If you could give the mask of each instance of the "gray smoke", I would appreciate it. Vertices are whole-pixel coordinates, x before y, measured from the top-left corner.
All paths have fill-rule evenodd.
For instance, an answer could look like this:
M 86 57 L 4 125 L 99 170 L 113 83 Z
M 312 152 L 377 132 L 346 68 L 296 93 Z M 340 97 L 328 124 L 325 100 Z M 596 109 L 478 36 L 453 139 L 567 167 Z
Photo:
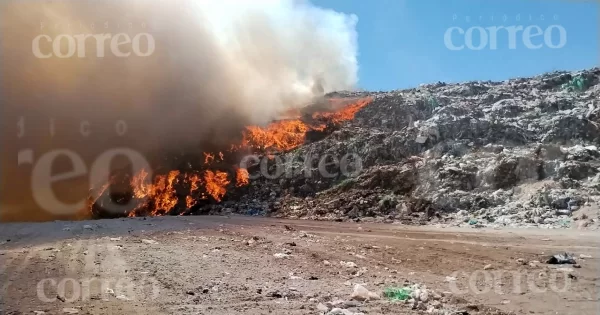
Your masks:
M 45 220 L 49 214 L 39 208 L 40 202 L 32 199 L 31 184 L 27 179 L 40 156 L 58 150 L 67 150 L 82 158 L 88 170 L 102 153 L 114 148 L 130 148 L 138 151 L 159 167 L 178 167 L 199 160 L 204 149 L 230 143 L 246 125 L 266 123 L 283 115 L 286 110 L 309 105 L 315 98 L 332 91 L 353 88 L 357 81 L 357 60 L 356 17 L 319 8 L 306 1 L 250 1 L 228 0 L 202 1 L 138 0 L 40 1 L 0 0 L 0 98 L 3 126 L 0 194 L 3 201 L 0 220 Z M 101 184 L 89 182 L 88 173 L 53 184 L 54 193 L 68 203 L 82 200 L 88 193 L 89 187 Z M 152 55 L 133 54 L 132 39 L 143 33 L 150 34 L 155 45 Z M 72 162 L 64 157 L 52 165 L 52 174 L 73 170 Z M 35 161 L 30 165 L 18 165 L 18 152 L 31 149 Z M 149 40 L 139 40 L 139 51 L 150 52 Z M 116 170 L 128 163 L 126 158 L 113 166 Z M 120 51 L 130 55 L 116 56 L 113 45 Z M 105 43 L 97 39 L 107 36 Z
M 317 7 L 306 1 L 241 1 L 233 0 L 176 2 L 156 0 L 152 1 L 114 1 L 16 2 L 6 8 L 7 27 L 15 23 L 5 38 L 4 49 L 13 61 L 6 70 L 14 80 L 4 87 L 13 93 L 14 103 L 19 103 L 18 110 L 27 110 L 55 118 L 59 126 L 91 119 L 94 133 L 103 128 L 109 130 L 117 119 L 125 121 L 137 144 L 146 144 L 158 149 L 177 143 L 192 143 L 207 137 L 213 138 L 240 131 L 229 127 L 251 124 L 264 124 L 278 117 L 288 109 L 306 106 L 316 97 L 335 90 L 352 89 L 357 82 L 357 60 L 356 17 Z M 99 45 L 92 35 L 108 34 L 114 37 L 119 33 L 125 33 L 131 38 L 140 33 L 150 33 L 155 43 L 153 55 L 143 57 L 133 55 L 119 58 L 111 54 L 110 37 L 105 44 L 106 54 L 100 59 L 95 55 Z M 59 58 L 55 56 L 43 59 L 35 58 L 32 53 L 32 40 L 41 33 L 56 41 L 59 35 L 90 35 L 84 42 L 85 58 Z M 45 38 L 40 40 L 40 51 L 45 54 L 52 53 L 53 44 Z M 63 37 L 57 47 L 63 52 L 69 52 L 68 41 Z

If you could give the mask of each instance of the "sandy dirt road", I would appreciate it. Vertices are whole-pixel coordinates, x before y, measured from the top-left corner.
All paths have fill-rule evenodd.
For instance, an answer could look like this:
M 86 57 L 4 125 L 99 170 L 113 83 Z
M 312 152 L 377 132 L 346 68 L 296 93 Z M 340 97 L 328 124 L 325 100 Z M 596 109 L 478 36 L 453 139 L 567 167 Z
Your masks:
M 600 241 L 597 232 L 572 230 L 502 230 L 417 227 L 284 220 L 247 217 L 168 217 L 26 224 L 0 224 L 0 254 L 2 287 L 1 314 L 319 314 L 325 312 L 319 304 L 344 309 L 347 314 L 419 314 L 410 304 L 386 300 L 352 301 L 349 297 L 357 283 L 380 295 L 385 288 L 419 282 L 439 294 L 441 307 L 459 314 L 599 314 Z M 574 253 L 581 268 L 570 265 L 548 265 L 544 263 L 549 255 L 566 251 Z M 357 265 L 341 265 L 350 261 Z

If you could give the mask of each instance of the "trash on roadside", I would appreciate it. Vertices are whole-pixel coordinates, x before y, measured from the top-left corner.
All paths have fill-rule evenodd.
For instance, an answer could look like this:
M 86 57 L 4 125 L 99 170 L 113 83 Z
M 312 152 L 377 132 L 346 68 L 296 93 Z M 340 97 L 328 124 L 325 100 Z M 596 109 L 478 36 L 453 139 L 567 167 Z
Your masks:
M 357 267 L 356 263 L 350 261 L 346 262 L 344 261 L 340 261 L 340 264 L 343 266 L 350 268 L 358 268 L 358 265 Z
M 574 258 L 571 254 L 565 253 L 563 254 L 559 254 L 555 255 L 548 259 L 547 264 L 576 264 L 576 262 Z
M 276 258 L 285 258 L 289 257 L 289 255 L 285 253 L 275 253 L 273 256 Z
M 63 313 L 71 314 L 75 314 L 79 313 L 79 310 L 75 308 L 63 308 Z
M 385 297 L 393 301 L 402 301 L 406 300 L 410 298 L 413 291 L 412 288 L 408 287 L 397 288 L 395 287 L 389 287 L 391 288 L 386 288 L 384 291 L 384 297 Z
M 468 225 L 476 225 L 478 222 L 478 220 L 474 219 L 470 219 L 468 223 L 470 224 Z
M 148 239 L 142 239 L 142 243 L 147 244 L 158 244 L 158 242 L 154 240 Z
M 363 286 L 359 284 L 355 284 L 353 292 L 351 295 L 351 299 L 361 301 L 372 300 L 376 300 L 380 299 L 379 295 L 375 293 L 370 291 Z

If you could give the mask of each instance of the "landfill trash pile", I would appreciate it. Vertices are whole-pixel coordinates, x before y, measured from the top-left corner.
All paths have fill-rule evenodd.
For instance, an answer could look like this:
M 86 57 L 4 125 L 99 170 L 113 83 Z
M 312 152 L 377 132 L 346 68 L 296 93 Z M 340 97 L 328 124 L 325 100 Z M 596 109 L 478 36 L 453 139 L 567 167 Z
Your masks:
M 412 89 L 387 92 L 337 92 L 333 97 L 371 97 L 373 101 L 357 113 L 355 117 L 321 139 L 301 146 L 277 157 L 286 163 L 281 175 L 274 178 L 261 177 L 253 181 L 236 197 L 207 209 L 212 213 L 236 213 L 322 220 L 454 225 L 478 227 L 531 227 L 559 228 L 564 227 L 597 228 L 599 223 L 597 203 L 600 199 L 600 67 L 578 72 L 553 72 L 530 78 L 519 78 L 500 82 L 480 81 L 457 84 L 435 83 Z M 318 164 L 327 155 L 345 163 L 345 172 L 341 171 L 343 166 L 328 159 Z M 275 163 L 262 171 L 277 175 Z

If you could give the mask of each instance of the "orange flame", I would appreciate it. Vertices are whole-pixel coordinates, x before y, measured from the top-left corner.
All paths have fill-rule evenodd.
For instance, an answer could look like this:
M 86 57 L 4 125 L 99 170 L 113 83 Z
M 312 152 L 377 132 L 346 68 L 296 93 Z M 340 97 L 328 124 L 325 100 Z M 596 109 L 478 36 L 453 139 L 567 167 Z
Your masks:
M 164 215 L 173 209 L 179 202 L 175 186 L 180 180 L 189 185 L 189 192 L 184 199 L 187 209 L 193 207 L 200 200 L 210 197 L 219 203 L 227 192 L 227 186 L 231 183 L 226 172 L 215 170 L 206 170 L 203 177 L 196 173 L 182 174 L 176 169 L 165 175 L 157 175 L 152 180 L 148 178 L 149 174 L 146 170 L 142 170 L 131 179 L 131 184 L 133 191 L 133 197 L 140 201 L 138 207 L 129 213 L 130 217 L 148 213 L 140 211 L 150 211 L 150 215 L 157 216 Z M 312 130 L 324 130 L 328 123 L 338 124 L 344 121 L 353 119 L 357 112 L 371 102 L 372 98 L 364 98 L 344 106 L 345 100 L 341 99 L 330 100 L 331 107 L 338 109 L 331 112 L 315 112 L 311 117 L 317 122 L 303 122 L 300 118 L 300 110 L 290 110 L 284 114 L 290 119 L 273 122 L 265 127 L 255 126 L 247 126 L 242 133 L 242 143 L 231 144 L 229 152 L 250 148 L 262 150 L 268 157 L 272 158 L 274 152 L 291 150 L 303 144 L 306 138 L 306 133 Z M 235 177 L 235 187 L 241 187 L 249 184 L 249 174 L 247 169 L 237 167 Z M 109 185 L 108 183 L 101 187 L 100 192 L 94 199 L 91 195 L 88 201 L 88 207 L 90 211 L 92 206 Z M 215 153 L 204 152 L 204 164 L 209 164 L 215 161 Z M 218 157 L 221 161 L 225 160 L 224 152 L 218 152 Z
M 213 161 L 214 161 L 214 155 L 210 153 L 203 152 L 203 154 L 205 157 L 204 163 L 207 164 Z
M 226 187 L 230 182 L 227 177 L 227 173 L 219 171 L 218 170 L 214 172 L 209 170 L 207 170 L 204 177 L 206 188 L 206 190 L 218 203 L 226 193 Z
M 192 196 L 195 191 L 199 189 L 199 186 L 201 181 L 200 177 L 196 174 L 191 174 L 193 175 L 186 176 L 186 181 L 189 182 L 190 186 L 190 191 L 188 195 L 186 197 L 186 206 L 188 209 L 194 206 L 197 202 Z
M 174 207 L 177 203 L 177 198 L 175 194 L 175 190 L 174 185 L 176 182 L 177 176 L 181 173 L 177 170 L 169 172 L 168 176 L 158 176 L 157 182 L 154 186 L 155 190 L 153 196 L 155 206 L 152 215 L 164 215 Z
M 236 186 L 239 187 L 244 186 L 249 184 L 249 174 L 247 169 L 243 168 L 238 168 L 236 171 Z
M 299 120 L 285 120 L 281 121 L 275 122 L 265 127 L 253 126 L 248 126 L 243 134 L 243 144 L 246 146 L 256 147 L 263 150 L 271 149 L 282 150 L 290 150 L 300 145 L 304 142 L 306 132 L 310 130 L 309 126 Z

